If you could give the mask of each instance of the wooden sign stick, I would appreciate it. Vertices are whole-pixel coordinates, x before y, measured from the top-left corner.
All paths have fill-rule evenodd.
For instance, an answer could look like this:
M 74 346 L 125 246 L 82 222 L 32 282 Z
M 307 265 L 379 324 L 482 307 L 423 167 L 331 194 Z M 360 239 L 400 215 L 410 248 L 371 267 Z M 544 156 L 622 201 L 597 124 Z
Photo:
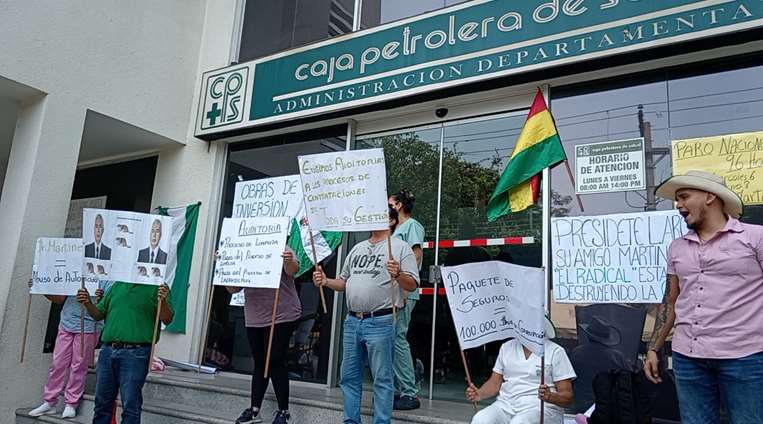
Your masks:
M 25 323 L 23 335 L 21 348 L 20 363 L 23 363 L 25 354 L 25 351 L 28 333 L 28 329 L 30 317 L 31 305 L 32 301 L 32 297 L 31 292 L 28 296 L 28 299 L 26 313 Z
M 545 355 L 541 357 L 541 385 L 545 385 Z M 540 407 L 540 424 L 544 424 L 544 402 L 545 401 L 541 400 Z
M 468 384 L 471 386 L 473 384 L 470 373 L 467 361 L 463 350 L 460 350 L 461 357 L 463 364 Z M 475 411 L 478 410 L 477 402 L 473 402 L 473 407 Z
M 269 366 L 272 347 L 273 338 L 276 316 L 280 293 L 280 287 L 276 289 L 274 303 L 272 310 L 272 314 L 270 328 L 268 343 L 267 347 L 265 364 L 264 373 L 264 378 L 267 378 L 269 373 Z
M 150 374 L 154 355 L 155 353 L 156 340 L 157 336 L 160 317 L 162 306 L 162 302 L 163 301 L 159 300 L 157 308 L 154 326 L 152 338 L 151 347 L 148 366 L 148 373 Z
M 80 355 L 84 360 L 85 346 L 85 328 L 84 319 L 85 309 L 84 304 L 80 304 Z M 81 288 L 84 289 L 85 287 L 85 281 L 84 276 L 81 280 Z
M 317 270 L 318 265 L 317 255 L 314 238 L 313 233 L 310 226 L 308 222 L 308 231 L 310 235 L 310 239 L 312 250 L 313 263 Z M 327 307 L 324 293 L 322 285 L 319 289 L 322 306 L 324 314 L 327 314 Z
M 392 306 L 393 324 L 396 323 L 396 294 L 394 285 L 395 279 L 391 279 L 390 284 L 391 298 Z M 394 260 L 392 253 L 391 240 L 391 236 L 389 232 L 387 235 L 387 251 L 389 260 Z

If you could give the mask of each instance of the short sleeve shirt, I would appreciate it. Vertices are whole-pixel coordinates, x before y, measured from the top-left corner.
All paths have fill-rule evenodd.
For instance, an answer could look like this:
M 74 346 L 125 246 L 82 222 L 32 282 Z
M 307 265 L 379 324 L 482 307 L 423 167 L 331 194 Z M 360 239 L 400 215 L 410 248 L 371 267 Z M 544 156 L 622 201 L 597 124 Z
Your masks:
M 521 343 L 513 338 L 502 345 L 493 372 L 503 375 L 503 382 L 496 403 L 510 414 L 518 414 L 528 410 L 540 408 L 540 401 L 537 394 L 540 383 L 541 358 L 533 353 L 526 359 Z M 545 381 L 552 391 L 556 390 L 555 383 L 562 380 L 575 379 L 576 374 L 563 348 L 547 339 L 545 345 Z M 545 407 L 563 416 L 564 412 L 562 408 L 546 402 Z
M 244 311 L 246 327 L 265 327 L 270 325 L 272 316 L 272 310 L 275 299 L 275 290 L 267 288 L 244 288 L 245 302 Z M 276 309 L 276 315 L 275 324 L 297 321 L 301 316 L 301 303 L 295 285 L 294 277 L 289 275 L 284 270 L 281 274 L 280 281 L 280 286 L 279 303 Z
M 679 277 L 679 293 L 675 307 L 676 318 L 672 349 L 683 355 L 696 358 L 727 359 L 740 358 L 763 351 L 763 259 L 763 226 L 743 223 L 729 216 L 725 227 L 708 241 L 701 241 L 695 231 L 691 231 L 671 243 L 667 256 L 667 273 Z
M 105 315 L 106 322 L 102 334 L 102 341 L 107 342 L 138 343 L 151 343 L 152 339 L 158 302 L 158 286 L 116 281 L 97 306 L 98 310 Z M 157 331 L 157 342 L 161 333 Z M 172 297 L 168 296 L 168 301 Z
M 85 311 L 83 312 L 80 303 L 77 301 L 75 296 L 67 296 L 62 308 L 60 315 L 60 327 L 66 331 L 72 333 L 80 333 L 81 329 L 80 324 L 80 316 L 84 317 L 84 333 L 93 333 L 95 330 L 95 323 L 92 317 Z M 99 287 L 107 291 L 111 285 L 111 281 L 100 280 L 99 283 Z M 91 295 L 91 301 L 95 302 L 95 297 Z
M 362 241 L 354 246 L 345 259 L 340 276 L 346 282 L 345 295 L 349 310 L 353 312 L 373 312 L 378 310 L 391 308 L 393 304 L 391 285 L 391 277 L 387 270 L 386 264 L 388 255 L 387 239 L 374 244 L 368 240 Z M 400 263 L 402 273 L 407 273 L 415 279 L 418 287 L 419 279 L 418 268 L 413 252 L 407 243 L 397 238 L 391 237 L 393 258 Z M 404 304 L 404 292 L 396 282 L 394 293 L 396 307 L 401 308 Z
M 409 218 L 395 229 L 393 236 L 399 238 L 408 243 L 411 248 L 418 246 L 422 248 L 425 240 L 425 229 L 419 222 L 412 218 Z M 408 299 L 417 300 L 420 298 L 418 291 L 413 291 L 408 294 Z

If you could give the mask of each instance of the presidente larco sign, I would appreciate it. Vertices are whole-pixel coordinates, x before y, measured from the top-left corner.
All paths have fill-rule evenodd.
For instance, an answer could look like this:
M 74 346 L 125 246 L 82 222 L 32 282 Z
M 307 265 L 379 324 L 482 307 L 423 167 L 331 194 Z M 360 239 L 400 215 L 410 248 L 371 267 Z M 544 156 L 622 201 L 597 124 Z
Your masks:
M 220 132 L 289 120 L 482 80 L 687 40 L 761 26 L 763 22 L 763 0 L 475 0 L 412 18 L 341 36 L 253 61 L 203 73 L 196 135 L 201 137 Z

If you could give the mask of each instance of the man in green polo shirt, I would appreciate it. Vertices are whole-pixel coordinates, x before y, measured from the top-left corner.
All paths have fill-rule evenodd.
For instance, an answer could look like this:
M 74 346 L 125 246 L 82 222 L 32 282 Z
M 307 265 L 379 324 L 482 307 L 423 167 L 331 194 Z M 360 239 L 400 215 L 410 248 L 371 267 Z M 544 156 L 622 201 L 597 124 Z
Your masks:
M 165 324 L 172 323 L 174 312 L 168 301 L 169 288 L 164 284 L 158 286 L 120 282 L 115 282 L 109 291 L 97 305 L 90 302 L 89 294 L 85 288 L 78 291 L 77 300 L 86 307 L 89 314 L 97 321 L 107 319 L 101 337 L 103 344 L 98 360 L 94 418 L 92 424 L 110 424 L 113 406 L 118 393 L 121 393 L 122 409 L 122 424 L 139 424 L 141 419 L 142 397 L 142 389 L 147 376 L 157 307 L 161 301 L 160 320 Z

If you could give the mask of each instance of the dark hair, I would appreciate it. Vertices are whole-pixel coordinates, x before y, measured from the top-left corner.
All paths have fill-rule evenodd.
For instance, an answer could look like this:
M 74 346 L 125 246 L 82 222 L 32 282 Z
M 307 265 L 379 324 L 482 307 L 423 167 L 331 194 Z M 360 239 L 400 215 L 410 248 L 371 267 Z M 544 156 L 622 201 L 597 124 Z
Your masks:
M 394 220 L 395 222 L 395 226 L 391 228 L 391 231 L 395 232 L 394 231 L 399 223 L 399 215 L 397 210 L 390 206 L 388 209 L 389 219 Z
M 410 214 L 413 208 L 415 200 L 415 196 L 407 189 L 402 189 L 397 193 L 392 196 L 396 201 L 402 203 L 402 208 L 405 213 Z

